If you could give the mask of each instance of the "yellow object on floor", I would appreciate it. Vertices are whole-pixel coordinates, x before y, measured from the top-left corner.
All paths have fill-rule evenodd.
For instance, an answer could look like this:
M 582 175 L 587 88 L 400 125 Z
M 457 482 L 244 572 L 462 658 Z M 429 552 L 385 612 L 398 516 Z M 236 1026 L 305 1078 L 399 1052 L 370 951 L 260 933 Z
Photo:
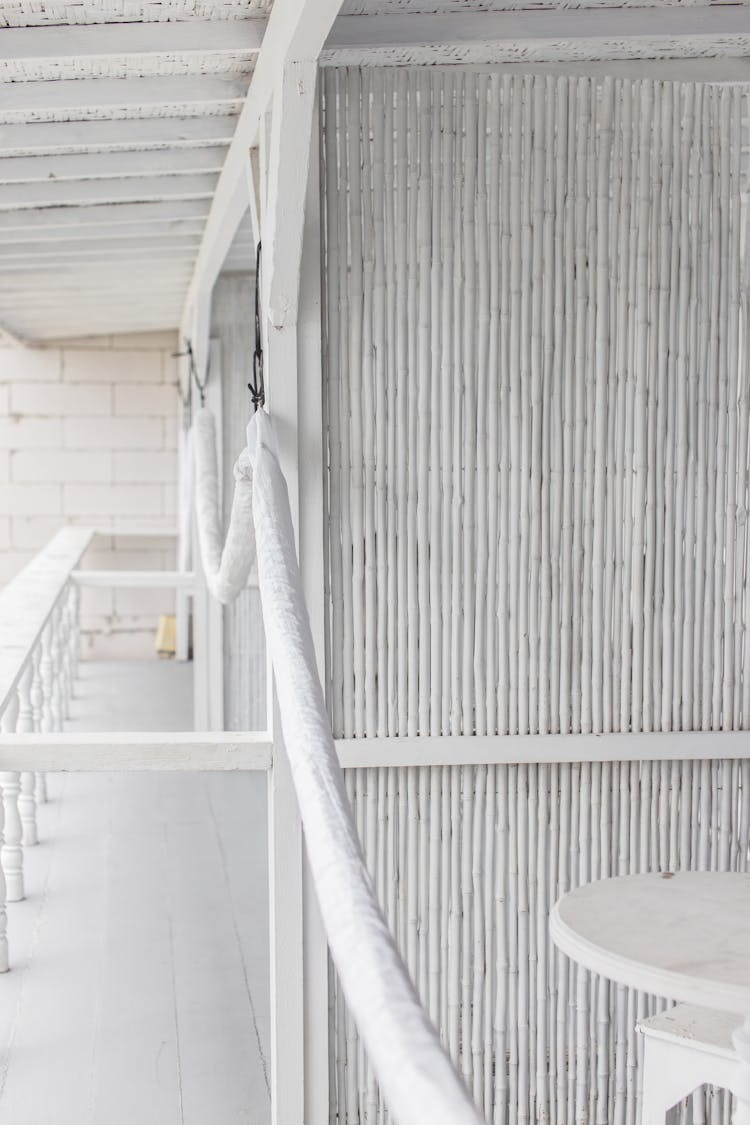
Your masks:
M 156 650 L 159 656 L 168 657 L 174 656 L 176 652 L 176 619 L 175 615 L 160 615 L 159 620 L 156 637 Z

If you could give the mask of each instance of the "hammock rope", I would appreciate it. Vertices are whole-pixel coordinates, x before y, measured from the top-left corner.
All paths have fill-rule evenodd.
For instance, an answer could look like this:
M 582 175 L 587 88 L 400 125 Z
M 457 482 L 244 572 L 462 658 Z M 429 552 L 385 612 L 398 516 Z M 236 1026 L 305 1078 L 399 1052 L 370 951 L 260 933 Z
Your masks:
M 234 467 L 234 490 L 228 531 L 224 540 L 220 507 L 219 478 L 215 417 L 208 408 L 202 407 L 196 413 L 193 425 L 193 447 L 195 467 L 195 511 L 199 545 L 207 586 L 215 598 L 223 604 L 230 604 L 246 586 L 255 558 L 252 501 L 253 491 L 251 466 L 247 448 L 242 451 Z
M 247 437 L 254 478 L 254 519 L 260 592 L 267 643 L 275 675 L 282 729 L 304 831 L 308 857 L 331 954 L 352 1014 L 393 1118 L 402 1125 L 480 1125 L 481 1118 L 420 1001 L 382 913 L 367 868 L 348 800 L 318 674 L 311 631 L 300 578 L 286 482 L 278 462 L 270 419 L 259 409 L 248 424 Z

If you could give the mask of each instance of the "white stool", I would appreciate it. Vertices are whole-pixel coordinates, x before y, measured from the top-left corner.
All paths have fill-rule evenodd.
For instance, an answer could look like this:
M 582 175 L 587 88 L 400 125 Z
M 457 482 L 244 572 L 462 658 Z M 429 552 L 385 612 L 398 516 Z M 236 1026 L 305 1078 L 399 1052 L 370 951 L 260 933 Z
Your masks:
M 732 1042 L 732 1034 L 743 1022 L 740 1015 L 686 1005 L 679 1005 L 637 1024 L 637 1031 L 644 1037 L 641 1125 L 664 1125 L 668 1110 L 699 1087 L 706 1084 L 720 1087 L 736 1093 L 739 1079 L 739 1061 Z

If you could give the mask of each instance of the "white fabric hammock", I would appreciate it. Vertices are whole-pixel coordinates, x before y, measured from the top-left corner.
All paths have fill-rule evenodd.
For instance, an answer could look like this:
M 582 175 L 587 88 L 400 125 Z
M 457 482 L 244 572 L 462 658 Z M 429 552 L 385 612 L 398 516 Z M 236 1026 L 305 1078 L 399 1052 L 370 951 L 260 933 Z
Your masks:
M 217 600 L 224 604 L 232 602 L 246 586 L 255 558 L 252 505 L 252 476 L 247 449 L 242 451 L 234 467 L 235 485 L 229 525 L 225 541 L 223 536 L 219 497 L 219 472 L 214 414 L 202 407 L 197 411 L 193 424 L 193 448 L 195 467 L 195 510 L 201 558 L 208 588 Z
M 247 436 L 254 481 L 254 518 L 260 590 L 267 642 L 275 674 L 283 732 L 303 824 L 309 860 L 331 953 L 349 1006 L 394 1119 L 401 1125 L 479 1125 L 480 1117 L 420 1003 L 379 907 L 351 814 L 317 672 L 311 632 L 303 597 L 286 485 L 276 454 L 268 415 L 259 410 L 248 426 Z

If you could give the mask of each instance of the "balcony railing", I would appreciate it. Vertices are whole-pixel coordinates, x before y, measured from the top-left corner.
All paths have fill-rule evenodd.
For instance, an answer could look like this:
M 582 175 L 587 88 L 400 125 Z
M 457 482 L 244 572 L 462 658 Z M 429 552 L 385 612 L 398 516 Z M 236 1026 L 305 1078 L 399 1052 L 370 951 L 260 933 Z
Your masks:
M 335 747 L 371 882 L 421 1003 L 486 1120 L 636 1123 L 639 1109 L 639 1044 L 634 1033 L 635 1020 L 659 1008 L 661 1001 L 614 986 L 577 969 L 551 947 L 547 934 L 548 910 L 559 895 L 589 879 L 654 869 L 747 870 L 750 833 L 750 733 L 687 732 L 575 736 L 367 738 L 337 741 Z M 373 1013 L 373 995 L 392 1005 L 393 986 L 361 996 L 352 982 L 351 942 L 331 942 L 356 1014 L 353 1019 L 333 965 L 329 988 L 306 993 L 303 978 L 283 978 L 282 968 L 296 942 L 314 956 L 320 944 L 285 864 L 299 843 L 299 816 L 280 733 L 62 733 L 76 673 L 80 584 L 166 585 L 190 590 L 193 576 L 174 572 L 95 572 L 79 570 L 93 530 L 63 529 L 0 595 L 0 762 L 5 822 L 2 855 L 8 901 L 23 897 L 23 847 L 34 842 L 36 801 L 42 797 L 45 770 L 261 770 L 269 775 L 271 930 L 275 1121 L 285 1125 L 293 1116 L 278 1089 L 310 1077 L 312 1045 L 302 1037 L 304 1025 L 329 1041 L 318 1077 L 330 1091 L 327 1113 L 340 1120 L 384 1119 L 385 1107 L 409 1094 L 394 1088 L 393 1046 Z M 300 799 L 307 832 L 318 838 L 317 885 L 320 892 L 322 865 L 343 846 L 325 802 L 309 792 Z M 294 772 L 320 767 L 303 726 L 286 732 Z M 683 1121 L 724 1120 L 724 1096 L 710 1091 L 681 1111 Z M 2 970 L 12 966 L 13 938 L 0 882 L 0 954 Z M 288 675 L 278 701 L 289 717 L 300 684 Z M 290 581 L 290 557 L 273 556 L 274 581 Z M 269 559 L 261 585 L 266 615 L 280 612 L 268 595 Z M 342 874 L 328 884 L 328 902 L 342 896 Z M 428 1060 L 433 1040 L 426 1018 L 419 1026 Z M 442 1082 L 423 1060 L 418 1065 L 438 1092 Z M 391 982 L 399 973 L 394 959 L 381 964 Z M 366 925 L 354 946 L 371 942 Z M 356 862 L 353 837 L 343 849 Z M 367 1031 L 366 1048 L 359 1041 L 358 1027 Z

